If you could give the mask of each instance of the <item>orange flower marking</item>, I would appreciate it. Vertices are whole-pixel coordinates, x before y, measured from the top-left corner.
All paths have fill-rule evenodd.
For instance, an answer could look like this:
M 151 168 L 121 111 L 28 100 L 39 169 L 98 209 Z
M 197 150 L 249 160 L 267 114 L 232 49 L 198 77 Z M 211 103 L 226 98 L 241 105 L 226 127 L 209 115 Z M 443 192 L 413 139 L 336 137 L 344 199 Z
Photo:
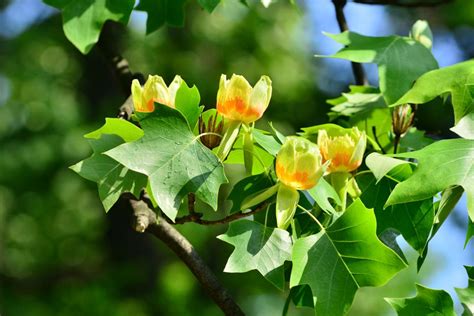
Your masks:
M 266 76 L 262 76 L 256 85 L 252 88 L 248 82 L 243 76 L 233 75 L 230 80 L 227 80 L 225 75 L 221 75 L 220 85 L 217 97 L 217 111 L 226 118 L 231 120 L 243 122 L 248 124 L 255 121 L 261 117 L 268 106 L 271 96 L 272 89 L 271 84 L 271 80 Z
M 132 81 L 132 94 L 135 111 L 147 113 L 154 111 L 154 104 L 155 102 L 166 105 L 173 108 L 175 107 L 175 99 L 176 93 L 183 81 L 180 76 L 176 76 L 173 81 L 168 87 L 161 76 L 149 76 L 143 87 L 140 84 L 136 79 Z
M 280 181 L 291 188 L 298 190 L 305 190 L 314 187 L 324 172 L 323 168 L 321 164 L 322 158 L 317 145 L 303 138 L 299 137 L 290 136 L 281 148 L 277 156 L 276 167 L 277 176 Z
M 326 130 L 319 131 L 318 142 L 324 161 L 331 161 L 328 168 L 329 172 L 350 172 L 358 168 L 362 162 L 362 158 L 365 150 L 366 142 L 366 136 L 364 132 L 360 132 L 356 127 L 346 134 L 329 137 Z

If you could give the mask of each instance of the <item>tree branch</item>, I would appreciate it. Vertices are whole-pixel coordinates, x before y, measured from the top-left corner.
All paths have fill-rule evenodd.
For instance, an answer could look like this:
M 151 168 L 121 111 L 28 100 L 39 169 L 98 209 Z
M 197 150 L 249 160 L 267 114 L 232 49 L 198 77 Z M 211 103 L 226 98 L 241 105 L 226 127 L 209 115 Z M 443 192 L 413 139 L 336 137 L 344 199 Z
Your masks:
M 140 232 L 146 231 L 153 235 L 165 243 L 188 267 L 204 288 L 207 293 L 221 309 L 226 315 L 237 316 L 245 315 L 225 288 L 220 284 L 217 278 L 186 238 L 164 219 L 153 212 L 144 201 L 130 200 L 130 205 L 132 206 L 137 223 L 135 228 Z
M 250 216 L 259 212 L 265 209 L 270 203 L 264 203 L 259 206 L 253 210 L 248 212 L 243 212 L 241 211 L 230 215 L 221 219 L 215 220 L 204 220 L 200 218 L 204 215 L 200 213 L 193 212 L 188 215 L 181 217 L 175 219 L 174 223 L 169 222 L 172 224 L 183 224 L 189 222 L 193 222 L 202 225 L 210 225 L 225 224 L 236 220 L 242 218 Z
M 347 31 L 349 30 L 347 22 L 343 10 L 348 0 L 332 0 L 335 8 L 336 16 L 337 21 L 341 32 Z M 363 66 L 359 63 L 351 62 L 353 74 L 357 85 L 368 85 L 368 81 L 364 71 Z
M 353 2 L 361 4 L 376 5 L 390 5 L 404 7 L 431 7 L 450 3 L 454 0 L 444 0 L 422 1 L 415 1 L 411 2 L 396 0 L 353 0 Z

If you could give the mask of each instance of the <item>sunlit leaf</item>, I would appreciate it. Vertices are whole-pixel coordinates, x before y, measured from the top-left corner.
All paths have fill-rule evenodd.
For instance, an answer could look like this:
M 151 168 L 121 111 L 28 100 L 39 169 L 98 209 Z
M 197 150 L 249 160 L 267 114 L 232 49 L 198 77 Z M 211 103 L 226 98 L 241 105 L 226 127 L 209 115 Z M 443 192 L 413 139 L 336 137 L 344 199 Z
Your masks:
M 457 294 L 461 302 L 464 307 L 464 311 L 463 316 L 470 316 L 474 315 L 474 266 L 465 266 L 466 271 L 468 276 L 468 284 L 466 288 L 455 288 Z
M 474 112 L 474 60 L 470 60 L 436 70 L 431 71 L 423 75 L 417 79 L 413 87 L 397 100 L 392 102 L 393 105 L 409 103 L 416 104 L 422 104 L 432 100 L 436 97 L 447 93 L 451 94 L 452 101 L 456 123 L 459 123 L 463 117 Z M 468 126 L 473 127 L 471 119 Z M 474 132 L 471 129 L 470 134 Z
M 442 290 L 436 290 L 424 287 L 418 284 L 416 285 L 417 291 L 417 296 L 410 298 L 386 298 L 386 301 L 391 304 L 399 316 L 426 315 L 432 315 L 455 316 L 454 308 L 452 299 L 448 293 Z
M 371 37 L 352 32 L 344 32 L 340 34 L 326 34 L 331 38 L 346 47 L 328 57 L 340 58 L 362 63 L 374 63 L 378 65 L 378 69 L 380 84 L 380 89 L 388 105 L 397 101 L 404 93 L 410 89 L 413 83 L 422 74 L 438 67 L 437 63 L 429 50 L 419 42 L 409 37 L 394 36 L 382 37 Z
M 217 158 L 209 149 L 202 145 L 191 131 L 187 122 L 180 112 L 163 105 L 155 104 L 155 112 L 148 114 L 139 114 L 140 124 L 145 132 L 144 136 L 140 139 L 131 143 L 127 143 L 108 151 L 104 153 L 132 170 L 148 175 L 150 183 L 151 192 L 159 206 L 170 219 L 174 220 L 184 197 L 190 192 L 194 192 L 198 198 L 215 209 L 217 208 L 217 198 L 220 185 L 227 181 L 222 165 Z
M 349 207 L 344 214 L 335 221 L 333 225 L 315 235 L 299 239 L 294 243 L 292 256 L 293 266 L 290 281 L 290 287 L 306 284 L 310 286 L 315 302 L 315 309 L 317 314 L 322 316 L 329 315 L 334 316 L 346 314 L 350 308 L 355 294 L 358 288 L 364 286 L 380 286 L 384 284 L 405 266 L 402 260 L 390 249 L 384 245 L 377 239 L 375 217 L 372 211 L 366 208 L 360 200 L 356 200 Z
M 146 176 L 128 169 L 113 159 L 101 153 L 119 145 L 125 142 L 130 142 L 138 139 L 143 136 L 143 131 L 131 123 L 121 119 L 107 118 L 105 124 L 97 130 L 86 135 L 94 151 L 92 156 L 70 167 L 73 170 L 83 177 L 98 184 L 99 196 L 106 212 L 112 207 L 119 198 L 122 193 L 130 192 L 138 198 L 142 189 L 146 186 L 147 180 Z
M 136 8 L 137 11 L 142 11 L 146 12 L 148 16 L 146 24 L 146 33 L 149 34 L 155 31 L 161 27 L 166 24 L 171 26 L 178 27 L 182 27 L 184 24 L 184 7 L 186 0 L 140 0 L 139 4 Z M 213 2 L 209 0 L 209 1 L 203 0 L 201 1 L 208 2 Z
M 271 277 L 270 279 L 278 288 L 283 289 L 284 283 L 283 269 L 278 268 L 283 267 L 284 262 L 291 259 L 291 249 L 292 245 L 291 238 L 288 232 L 279 228 L 268 227 L 254 221 L 246 220 L 241 220 L 230 223 L 227 233 L 216 237 L 236 247 L 228 260 L 224 270 L 225 272 L 238 273 L 254 270 L 258 270 L 264 277 L 279 269 L 280 278 Z

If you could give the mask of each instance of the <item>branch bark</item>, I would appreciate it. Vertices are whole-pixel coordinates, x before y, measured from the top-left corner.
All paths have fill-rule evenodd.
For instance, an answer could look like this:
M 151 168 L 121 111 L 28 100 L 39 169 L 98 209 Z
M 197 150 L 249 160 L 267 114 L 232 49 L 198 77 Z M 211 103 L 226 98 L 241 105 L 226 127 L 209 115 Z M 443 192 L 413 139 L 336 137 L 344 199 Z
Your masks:
M 349 30 L 346 18 L 343 10 L 348 0 L 332 0 L 335 8 L 336 18 L 341 32 L 347 31 Z M 357 85 L 368 85 L 368 81 L 363 67 L 360 63 L 351 62 L 353 74 Z
M 185 237 L 163 218 L 155 214 L 144 201 L 129 200 L 137 222 L 136 230 L 140 232 L 146 231 L 162 241 L 185 263 L 201 284 L 207 293 L 226 315 L 237 316 L 245 315 L 243 312 L 224 287 L 220 283 L 215 275 L 196 251 L 191 244 Z

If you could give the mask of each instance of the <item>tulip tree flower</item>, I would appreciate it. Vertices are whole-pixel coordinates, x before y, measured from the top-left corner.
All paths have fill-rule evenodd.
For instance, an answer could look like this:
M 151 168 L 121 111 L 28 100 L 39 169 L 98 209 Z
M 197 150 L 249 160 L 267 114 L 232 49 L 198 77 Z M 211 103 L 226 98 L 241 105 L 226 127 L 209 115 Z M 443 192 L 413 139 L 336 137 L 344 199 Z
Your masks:
M 227 128 L 217 154 L 221 161 L 225 160 L 233 145 L 239 133 L 240 128 L 243 123 L 245 127 L 244 134 L 244 154 L 246 169 L 251 171 L 253 142 L 250 124 L 261 118 L 268 106 L 271 98 L 272 90 L 271 79 L 267 76 L 262 76 L 253 88 L 243 76 L 233 74 L 229 81 L 225 75 L 221 75 L 219 89 L 217 95 L 217 110 L 226 120 Z
M 347 191 L 351 176 L 350 172 L 354 171 L 361 165 L 366 146 L 367 138 L 365 132 L 361 132 L 357 127 L 353 127 L 350 131 L 333 131 L 333 135 L 328 135 L 327 130 L 320 130 L 318 134 L 318 144 L 324 161 L 329 163 L 328 170 L 330 174 L 332 184 L 338 193 L 341 200 L 341 211 L 345 210 Z
M 169 86 L 167 86 L 162 77 L 156 75 L 152 76 L 150 75 L 142 88 L 138 80 L 134 79 L 131 86 L 134 108 L 136 112 L 150 113 L 154 111 L 154 104 L 155 102 L 166 105 L 172 108 L 175 108 L 175 100 L 176 94 L 183 81 L 181 77 L 177 75 Z
M 302 137 L 290 136 L 286 140 L 277 154 L 276 163 L 276 173 L 280 183 L 277 194 L 276 211 L 277 224 L 279 228 L 286 229 L 294 216 L 299 199 L 299 195 L 298 190 L 306 190 L 315 186 L 324 173 L 326 167 L 322 162 L 322 157 L 319 149 L 317 145 Z

